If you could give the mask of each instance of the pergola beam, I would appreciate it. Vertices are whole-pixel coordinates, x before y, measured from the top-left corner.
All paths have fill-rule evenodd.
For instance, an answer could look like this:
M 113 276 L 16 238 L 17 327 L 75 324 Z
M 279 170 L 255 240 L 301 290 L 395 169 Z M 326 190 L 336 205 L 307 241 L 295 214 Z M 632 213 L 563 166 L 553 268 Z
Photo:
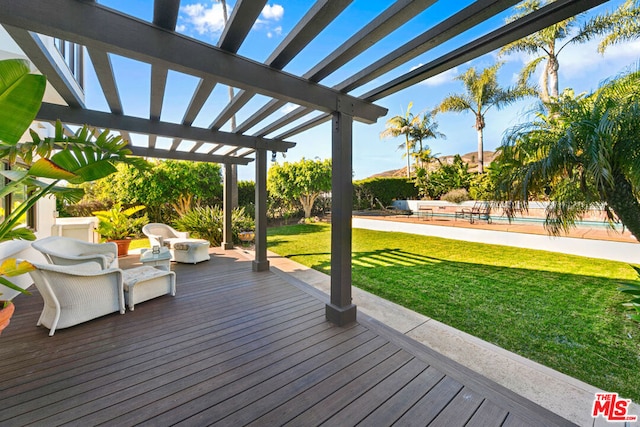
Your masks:
M 10 0 L 0 0 L 0 22 L 25 29 L 75 42 L 90 47 L 97 47 L 126 57 L 156 65 L 165 65 L 170 69 L 203 78 L 212 78 L 230 86 L 252 91 L 330 113 L 337 110 L 339 105 L 352 105 L 354 117 L 371 124 L 387 113 L 386 109 L 325 87 L 308 82 L 303 79 L 183 36 L 121 14 L 96 4 L 69 0 L 49 0 L 45 2 L 34 0 L 24 0 L 17 2 Z
M 158 26 L 173 31 L 176 27 L 180 5 L 180 0 L 155 0 L 154 4 L 153 23 Z
M 439 24 L 421 34 L 410 41 L 334 87 L 341 92 L 348 92 L 357 88 L 421 54 L 441 44 L 483 21 L 499 13 L 521 0 L 478 0 Z M 360 51 L 356 50 L 360 45 L 359 38 L 370 33 L 381 31 L 377 26 L 370 24 L 355 35 L 324 60 L 316 67 L 303 76 L 309 78 L 319 78 L 327 72 L 329 68 L 337 66 L 336 58 L 349 59 Z M 247 130 L 247 125 L 255 125 L 259 119 L 263 119 L 286 103 L 279 102 L 268 104 L 240 125 L 239 129 Z M 274 132 L 300 117 L 297 110 L 268 125 L 256 134 L 262 136 Z M 378 16 L 374 22 L 393 18 L 398 12 L 395 7 L 399 2 Z M 296 128 L 298 132 L 289 133 L 293 135 L 309 128 L 307 122 Z M 393 28 L 384 23 L 383 29 L 388 31 Z M 406 16 L 400 14 L 397 21 Z M 343 51 L 341 55 L 337 55 L 339 51 Z
M 129 132 L 207 142 L 215 144 L 222 144 L 232 146 L 283 152 L 293 147 L 295 143 L 279 140 L 240 135 L 221 131 L 213 132 L 207 129 L 165 122 L 156 121 L 135 117 L 118 115 L 85 109 L 76 109 L 44 102 L 37 116 L 37 120 L 52 121 L 59 119 L 64 122 L 80 125 L 87 123 L 93 126 L 114 130 L 123 130 Z
M 438 0 L 398 0 L 326 57 L 310 70 L 302 76 L 314 82 L 319 82 L 358 55 L 366 50 L 406 22 L 434 4 Z
M 563 20 L 571 17 L 604 3 L 609 0 L 559 0 L 551 3 L 476 40 L 410 72 L 403 75 L 363 95 L 362 98 L 372 101 L 378 100 L 418 83 L 426 79 L 492 51 L 536 32 Z
M 253 159 L 244 157 L 238 157 L 215 155 L 198 153 L 174 151 L 134 146 L 130 144 L 127 148 L 129 148 L 135 156 L 165 159 L 182 160 L 217 163 L 233 164 L 246 165 L 253 161 Z
M 318 82 L 329 75 L 348 62 L 419 13 L 433 4 L 437 0 L 399 0 L 383 12 L 310 70 L 302 76 L 314 82 Z M 287 103 L 280 100 L 274 99 L 269 102 L 238 126 L 236 132 L 242 132 L 246 131 L 273 113 Z M 234 107 L 238 111 L 244 103 Z
M 328 25 L 354 0 L 318 0 L 278 46 L 264 63 L 274 69 L 281 70 Z M 248 102 L 252 99 L 255 93 L 241 90 L 221 112 L 211 125 L 212 129 L 219 129 Z
M 236 53 L 240 47 L 262 11 L 267 0 L 238 0 L 236 4 L 219 40 L 218 47 L 223 50 L 234 53 Z
M 151 120 L 160 120 L 168 73 L 168 68 L 164 65 L 152 64 L 151 77 L 150 106 L 150 114 L 149 116 Z M 179 12 L 180 0 L 155 0 L 154 5 L 153 24 L 166 30 L 175 31 Z
M 528 35 L 596 6 L 609 0 L 558 0 L 558 1 L 473 41 L 402 76 L 363 95 L 361 97 L 373 102 L 419 82 L 439 74 Z M 441 43 L 458 34 L 460 30 L 487 18 L 486 13 L 496 13 L 505 8 L 510 3 L 518 3 L 512 0 L 482 0 L 477 2 L 378 61 L 333 88 L 341 90 L 352 90 L 413 57 L 433 47 L 436 42 Z M 277 136 L 279 138 L 288 138 L 329 120 L 329 115 L 322 115 L 301 124 L 294 128 Z M 268 127 L 268 133 L 262 131 L 255 135 L 263 136 L 299 118 L 294 116 L 295 112 L 281 118 Z M 492 8 L 488 3 L 495 3 Z
M 518 3 L 521 0 L 477 0 L 465 8 L 401 46 L 337 85 L 333 88 L 345 92 L 349 92 L 390 71 L 418 56 L 438 46 L 482 22 Z
M 10 25 L 3 25 L 5 29 L 29 59 L 42 74 L 47 76 L 48 81 L 68 105 L 79 108 L 84 107 L 84 100 L 77 94 L 83 91 L 72 78 L 66 74 L 62 67 L 66 67 L 66 64 L 57 64 L 62 58 L 56 61 L 43 45 L 38 35 L 33 35 L 24 29 L 14 27 Z
M 108 54 L 104 51 L 95 48 L 86 50 L 92 63 L 101 88 L 111 112 L 114 114 L 123 114 L 123 109 L 121 100 L 115 79 L 111 62 Z

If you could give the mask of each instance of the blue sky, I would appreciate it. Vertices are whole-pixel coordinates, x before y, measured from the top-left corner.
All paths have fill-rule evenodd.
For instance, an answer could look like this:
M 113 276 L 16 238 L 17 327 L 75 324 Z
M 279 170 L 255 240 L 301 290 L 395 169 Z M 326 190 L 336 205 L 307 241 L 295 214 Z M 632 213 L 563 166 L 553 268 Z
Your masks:
M 494 52 L 376 102 L 389 109 L 388 115 L 373 125 L 354 124 L 353 143 L 354 157 L 353 166 L 355 179 L 361 179 L 382 171 L 402 168 L 406 163 L 398 149 L 401 139 L 379 139 L 388 119 L 405 111 L 409 103 L 413 101 L 412 113 L 431 109 L 449 94 L 463 92 L 462 84 L 453 78 L 471 66 L 481 69 L 495 63 L 498 54 Z M 566 48 L 560 55 L 559 88 L 573 88 L 577 93 L 593 91 L 602 80 L 611 77 L 636 64 L 640 58 L 640 41 L 611 47 L 604 56 L 597 53 L 596 42 Z M 391 4 L 389 0 L 354 0 L 339 17 L 300 53 L 284 70 L 299 75 L 309 70 Z M 263 63 L 314 2 L 298 0 L 279 0 L 269 2 L 238 53 Z M 470 4 L 471 0 L 455 1 L 440 1 L 320 82 L 331 87 L 400 46 L 438 22 Z M 214 1 L 182 1 L 177 31 L 215 45 L 223 28 L 221 5 Z M 149 117 L 150 65 L 112 55 L 115 76 L 127 74 L 136 78 L 119 87 L 126 115 Z M 476 151 L 476 134 L 473 117 L 469 114 L 444 113 L 437 116 L 439 131 L 447 135 L 445 140 L 429 140 L 433 153 L 444 155 Z M 357 89 L 352 94 L 359 95 L 443 54 L 447 51 L 494 29 L 510 15 L 509 10 L 495 18 Z M 198 81 L 191 76 L 170 71 L 161 120 L 176 123 L 180 122 Z M 326 159 L 331 156 L 330 127 L 328 123 L 290 138 L 299 144 L 286 154 L 286 160 L 279 154 L 278 161 L 298 161 L 301 157 Z M 522 121 L 535 102 L 530 99 L 501 110 L 492 110 L 486 115 L 485 150 L 492 150 L 499 146 L 503 131 Z M 193 125 L 207 127 L 228 101 L 228 87 L 218 84 Z M 145 0 L 102 0 L 102 4 L 150 21 L 153 13 L 153 3 Z M 502 58 L 505 62 L 499 73 L 499 81 L 504 86 L 511 85 L 527 58 L 522 54 Z M 106 102 L 98 89 L 98 83 L 91 69 L 87 71 L 86 100 L 88 108 L 108 111 Z M 238 124 L 259 108 L 269 99 L 257 95 L 238 115 Z M 238 167 L 240 180 L 254 179 L 254 165 Z M 623 0 L 613 0 L 595 9 L 591 13 L 615 9 Z M 172 141 L 158 138 L 158 148 L 168 148 Z M 287 106 L 272 116 L 272 120 L 284 114 L 292 106 Z M 135 134 L 132 138 L 133 144 L 147 144 Z M 185 142 L 181 149 L 188 149 L 193 143 Z M 229 0 L 230 13 L 235 1 Z

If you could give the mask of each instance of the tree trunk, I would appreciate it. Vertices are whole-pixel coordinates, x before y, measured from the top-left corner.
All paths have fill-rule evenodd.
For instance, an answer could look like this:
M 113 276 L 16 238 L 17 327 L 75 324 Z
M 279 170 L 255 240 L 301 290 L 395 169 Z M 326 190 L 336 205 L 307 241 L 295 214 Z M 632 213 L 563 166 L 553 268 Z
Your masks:
M 485 126 L 484 118 L 482 114 L 476 113 L 476 124 L 475 126 L 477 130 L 478 150 L 478 173 L 482 174 L 484 171 L 483 140 L 483 130 Z
M 559 84 L 558 77 L 559 63 L 555 55 L 551 55 L 548 62 L 549 82 L 550 95 L 556 100 L 559 96 Z
M 618 217 L 622 223 L 634 236 L 638 240 L 640 233 L 640 205 L 634 194 L 632 186 L 622 173 L 618 172 L 614 174 L 614 186 L 608 190 L 605 195 L 605 201 Z
M 484 161 L 483 154 L 483 130 L 481 129 L 479 130 L 478 131 L 478 173 L 482 174 L 484 171 L 483 165 Z
M 410 178 L 410 159 L 409 140 L 407 135 L 406 137 L 406 144 L 405 142 L 406 147 L 407 165 L 407 178 Z
M 303 194 L 305 195 L 301 195 L 299 199 L 302 205 L 304 212 L 305 218 L 310 218 L 313 206 L 318 194 L 311 194 L 313 195 Z
M 542 102 L 547 103 L 550 101 L 549 92 L 549 86 L 550 64 L 550 60 L 547 60 L 545 64 L 545 68 L 542 75 L 541 89 L 540 98 Z

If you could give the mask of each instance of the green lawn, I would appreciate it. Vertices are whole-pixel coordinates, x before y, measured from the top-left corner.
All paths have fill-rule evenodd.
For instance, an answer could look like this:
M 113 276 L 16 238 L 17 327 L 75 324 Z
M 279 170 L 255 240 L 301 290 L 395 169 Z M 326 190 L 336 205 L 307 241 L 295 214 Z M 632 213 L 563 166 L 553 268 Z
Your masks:
M 129 249 L 130 250 L 138 249 L 143 248 L 150 248 L 149 240 L 147 237 L 143 237 L 145 238 L 132 239 Z
M 635 272 L 628 264 L 541 251 L 465 242 L 415 235 L 355 229 L 353 236 L 353 285 L 411 309 L 600 388 L 640 402 L 640 389 L 637 376 L 640 363 L 640 325 L 628 319 L 621 304 L 627 298 L 616 290 L 620 281 L 634 280 Z M 330 273 L 330 227 L 326 224 L 309 224 L 271 228 L 268 232 L 268 249 L 300 263 L 326 273 Z

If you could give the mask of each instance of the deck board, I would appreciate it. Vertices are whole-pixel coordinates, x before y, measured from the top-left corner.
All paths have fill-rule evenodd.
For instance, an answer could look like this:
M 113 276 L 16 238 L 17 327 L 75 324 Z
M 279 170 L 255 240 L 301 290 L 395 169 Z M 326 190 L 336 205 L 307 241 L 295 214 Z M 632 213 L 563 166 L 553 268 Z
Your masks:
M 109 315 L 74 327 L 58 330 L 52 338 L 45 327 L 35 327 L 42 305 L 40 295 L 16 297 L 16 314 L 0 339 L 0 424 L 4 426 L 41 425 L 187 425 L 376 425 L 425 425 L 433 420 L 434 425 L 538 425 L 572 425 L 557 416 L 360 314 L 358 322 L 342 328 L 331 324 L 324 319 L 324 303 L 302 285 L 273 272 L 252 272 L 251 263 L 238 252 L 215 249 L 212 260 L 195 265 L 173 264 L 178 284 L 176 297 L 165 296 L 136 305 L 135 312 Z M 123 265 L 135 263 L 137 258 L 122 259 Z

